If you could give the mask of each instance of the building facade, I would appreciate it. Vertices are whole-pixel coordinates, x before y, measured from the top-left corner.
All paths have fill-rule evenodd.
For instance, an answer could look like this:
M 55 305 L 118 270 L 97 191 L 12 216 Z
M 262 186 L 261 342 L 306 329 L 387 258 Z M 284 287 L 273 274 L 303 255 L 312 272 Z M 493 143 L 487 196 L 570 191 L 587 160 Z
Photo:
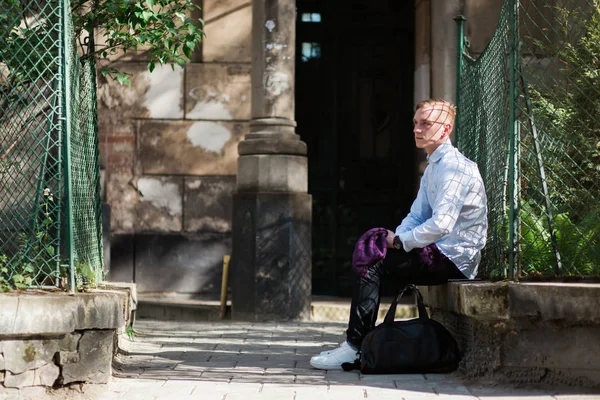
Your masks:
M 111 257 L 109 280 L 134 281 L 142 292 L 181 292 L 214 294 L 219 293 L 223 256 L 232 252 L 234 195 L 253 181 L 257 192 L 268 193 L 280 190 L 287 193 L 309 193 L 312 212 L 312 239 L 307 247 L 312 255 L 312 293 L 343 296 L 350 294 L 350 262 L 355 239 L 367 229 L 376 226 L 395 227 L 407 211 L 417 189 L 425 155 L 415 149 L 411 122 L 415 103 L 427 97 L 455 98 L 457 33 L 455 15 L 466 15 L 472 53 L 481 52 L 494 30 L 501 0 L 351 0 L 204 0 L 201 5 L 207 38 L 184 68 L 165 66 L 148 73 L 143 53 L 115 55 L 112 62 L 120 69 L 133 75 L 131 88 L 101 79 L 98 88 L 99 130 L 103 172 L 103 197 L 111 208 Z M 297 142 L 278 142 L 243 155 L 252 156 L 238 166 L 240 141 L 257 138 L 264 131 L 306 143 L 304 155 Z M 285 123 L 275 129 L 269 118 Z M 256 140 L 240 148 L 258 147 Z

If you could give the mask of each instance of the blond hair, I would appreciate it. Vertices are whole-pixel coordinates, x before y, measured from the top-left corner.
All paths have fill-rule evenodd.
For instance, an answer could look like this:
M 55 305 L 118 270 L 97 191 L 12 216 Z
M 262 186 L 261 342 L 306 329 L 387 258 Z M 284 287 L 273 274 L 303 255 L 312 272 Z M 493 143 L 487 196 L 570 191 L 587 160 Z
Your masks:
M 431 99 L 427 99 L 420 102 L 415 106 L 415 111 L 423 107 L 439 105 L 442 106 L 443 110 L 447 111 L 450 119 L 451 124 L 454 124 L 456 112 L 456 106 L 452 103 L 446 100 L 437 98 L 433 98 Z

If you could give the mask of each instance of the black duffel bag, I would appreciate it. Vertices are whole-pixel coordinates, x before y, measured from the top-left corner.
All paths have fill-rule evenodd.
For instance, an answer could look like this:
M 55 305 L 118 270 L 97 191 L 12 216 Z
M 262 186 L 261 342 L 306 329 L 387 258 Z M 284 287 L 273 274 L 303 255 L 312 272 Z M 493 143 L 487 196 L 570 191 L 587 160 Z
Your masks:
M 392 303 L 383 322 L 366 335 L 361 346 L 360 368 L 362 373 L 367 374 L 422 373 L 441 372 L 450 372 L 456 370 L 461 357 L 456 341 L 442 324 L 430 318 L 424 305 L 421 293 L 414 285 L 408 285 L 401 290 Z M 419 317 L 414 319 L 401 321 L 394 321 L 398 301 L 408 289 L 416 293 Z

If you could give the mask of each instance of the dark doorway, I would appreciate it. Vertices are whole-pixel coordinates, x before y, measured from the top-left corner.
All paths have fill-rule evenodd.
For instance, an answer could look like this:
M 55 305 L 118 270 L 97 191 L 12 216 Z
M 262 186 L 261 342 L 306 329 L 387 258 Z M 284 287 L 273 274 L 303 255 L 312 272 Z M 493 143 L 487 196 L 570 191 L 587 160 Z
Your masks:
M 297 131 L 308 145 L 309 161 L 309 192 L 313 197 L 313 293 L 323 295 L 350 296 L 352 279 L 351 260 L 354 245 L 358 237 L 369 228 L 382 226 L 393 230 L 408 211 L 417 187 L 417 155 L 412 134 L 414 53 L 414 2 L 398 0 L 297 0 L 296 113 Z

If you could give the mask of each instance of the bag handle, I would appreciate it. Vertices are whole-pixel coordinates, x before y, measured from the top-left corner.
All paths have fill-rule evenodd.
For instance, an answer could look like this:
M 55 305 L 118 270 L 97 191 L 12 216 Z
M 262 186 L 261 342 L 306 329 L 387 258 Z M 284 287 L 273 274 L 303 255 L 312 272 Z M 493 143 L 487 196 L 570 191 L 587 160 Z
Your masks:
M 399 300 L 403 296 L 407 289 L 411 289 L 412 291 L 416 293 L 417 301 L 418 314 L 420 319 L 429 319 L 429 316 L 425 307 L 424 304 L 422 295 L 418 288 L 414 285 L 410 284 L 403 287 L 393 301 L 386 315 L 383 323 L 390 324 L 394 322 L 396 312 L 397 304 Z

